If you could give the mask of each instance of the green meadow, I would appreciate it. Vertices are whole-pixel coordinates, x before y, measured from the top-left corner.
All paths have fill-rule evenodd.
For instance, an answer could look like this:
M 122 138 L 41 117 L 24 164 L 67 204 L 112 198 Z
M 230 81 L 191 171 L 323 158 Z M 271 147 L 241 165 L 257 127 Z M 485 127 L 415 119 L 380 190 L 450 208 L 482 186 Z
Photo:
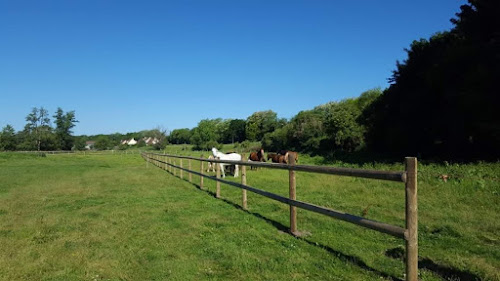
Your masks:
M 138 154 L 129 152 L 47 155 L 43 157 L 34 154 L 0 153 L 0 280 L 404 280 L 404 241 L 396 238 L 304 210 L 298 210 L 298 228 L 304 235 L 298 238 L 288 234 L 288 206 L 248 192 L 248 210 L 241 209 L 241 190 L 222 184 L 221 199 L 214 198 L 215 182 L 205 177 L 204 191 L 199 189 L 200 177 L 194 176 L 191 184 L 185 172 L 183 179 L 145 162 Z M 420 279 L 425 280 L 500 280 L 500 163 L 455 164 L 451 163 L 433 164 L 419 163 L 419 237 Z M 404 226 L 404 184 L 392 182 L 297 172 L 297 199 L 379 221 Z M 288 195 L 288 171 L 270 169 L 248 170 L 247 184 L 284 196 Z M 365 164 L 329 163 L 320 157 L 300 156 L 300 164 L 323 164 L 385 170 L 404 170 L 403 163 L 382 164 L 374 163 Z M 168 146 L 168 153 L 198 156 L 209 152 L 194 152 L 183 146 Z M 193 170 L 200 171 L 199 163 L 193 163 Z M 442 175 L 448 175 L 447 181 L 442 180 Z M 228 180 L 241 181 L 229 176 Z

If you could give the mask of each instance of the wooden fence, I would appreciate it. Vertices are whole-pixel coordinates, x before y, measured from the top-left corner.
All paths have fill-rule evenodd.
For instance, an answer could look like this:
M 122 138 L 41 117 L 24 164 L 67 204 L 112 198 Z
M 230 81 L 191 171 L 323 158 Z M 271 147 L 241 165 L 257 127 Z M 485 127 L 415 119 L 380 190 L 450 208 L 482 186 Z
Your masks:
M 266 197 L 290 205 L 290 232 L 297 235 L 296 207 L 300 208 L 345 221 L 403 239 L 406 243 L 406 281 L 417 281 L 418 271 L 418 226 L 417 203 L 417 159 L 413 157 L 405 157 L 405 171 L 385 171 L 330 167 L 324 166 L 296 165 L 294 156 L 289 155 L 288 164 L 263 163 L 259 162 L 212 160 L 186 156 L 152 153 L 142 153 L 141 155 L 146 161 L 146 165 L 153 164 L 175 175 L 178 173 L 179 177 L 183 179 L 183 172 L 188 172 L 188 181 L 192 183 L 192 174 L 200 176 L 200 189 L 204 188 L 204 178 L 216 180 L 216 197 L 220 199 L 220 184 L 222 183 L 242 189 L 242 208 L 247 210 L 247 190 Z M 335 210 L 296 200 L 296 186 L 295 175 L 296 171 L 366 178 L 393 181 L 405 183 L 405 190 L 406 206 L 405 219 L 406 223 L 405 228 L 372 220 Z M 285 197 L 246 185 L 246 166 L 271 168 L 272 169 L 283 169 L 289 171 L 289 197 Z M 204 175 L 204 162 L 233 164 L 241 166 L 241 184 L 221 179 L 220 165 L 216 165 L 216 177 Z M 191 160 L 201 162 L 200 172 L 191 170 Z M 187 169 L 183 161 L 187 161 Z

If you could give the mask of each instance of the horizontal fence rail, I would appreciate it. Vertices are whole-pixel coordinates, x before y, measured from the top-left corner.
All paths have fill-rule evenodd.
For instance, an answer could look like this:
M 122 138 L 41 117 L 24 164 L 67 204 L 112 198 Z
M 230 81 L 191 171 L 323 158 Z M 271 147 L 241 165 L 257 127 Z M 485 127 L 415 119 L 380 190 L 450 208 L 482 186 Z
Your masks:
M 188 159 L 207 162 L 218 163 L 223 163 L 243 166 L 262 167 L 274 169 L 292 170 L 299 171 L 317 173 L 365 178 L 385 180 L 401 182 L 406 182 L 406 172 L 385 171 L 361 169 L 343 168 L 322 166 L 302 165 L 293 165 L 274 163 L 267 163 L 247 161 L 236 161 L 212 159 L 199 158 L 188 156 L 181 156 L 168 154 L 150 153 L 148 154 L 164 157 L 171 157 L 181 159 Z
M 418 274 L 418 258 L 417 183 L 417 158 L 409 157 L 405 158 L 406 170 L 401 172 L 329 167 L 306 165 L 295 165 L 295 159 L 289 154 L 289 164 L 281 164 L 246 161 L 234 161 L 215 159 L 211 159 L 156 153 L 142 153 L 141 156 L 146 160 L 146 164 L 151 163 L 175 175 L 178 169 L 179 178 L 183 179 L 183 172 L 188 172 L 189 182 L 192 182 L 191 174 L 200 176 L 200 188 L 203 189 L 203 179 L 207 178 L 216 181 L 216 197 L 220 198 L 220 183 L 225 184 L 242 189 L 242 201 L 243 209 L 247 208 L 246 190 L 250 191 L 273 200 L 284 203 L 290 206 L 290 231 L 294 236 L 297 232 L 296 219 L 296 207 L 314 212 L 351 223 L 399 238 L 406 240 L 406 281 L 416 281 Z M 376 221 L 305 202 L 296 200 L 295 181 L 295 175 L 296 171 L 366 178 L 401 182 L 405 183 L 406 207 L 405 217 L 406 223 L 405 228 Z M 272 193 L 246 184 L 246 166 L 288 170 L 290 194 L 289 198 Z M 220 165 L 216 165 L 216 176 L 203 175 L 205 162 L 238 165 L 241 169 L 241 184 L 222 179 L 220 175 Z M 202 162 L 200 172 L 191 170 L 191 160 Z M 188 169 L 183 164 L 183 160 L 188 160 Z M 179 165 L 174 164 L 174 159 L 179 159 Z

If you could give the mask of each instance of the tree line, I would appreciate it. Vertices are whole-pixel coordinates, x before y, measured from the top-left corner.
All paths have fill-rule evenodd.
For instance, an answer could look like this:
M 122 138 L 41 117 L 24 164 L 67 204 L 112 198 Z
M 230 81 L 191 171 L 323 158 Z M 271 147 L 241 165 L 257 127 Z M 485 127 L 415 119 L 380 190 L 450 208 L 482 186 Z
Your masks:
M 366 108 L 382 95 L 382 90 L 377 88 L 364 92 L 357 98 L 346 99 L 339 102 L 332 102 L 318 106 L 311 110 L 302 111 L 289 120 L 278 118 L 277 113 L 271 110 L 255 112 L 246 119 L 202 119 L 195 128 L 191 129 L 186 128 L 173 130 L 169 136 L 169 142 L 175 144 L 194 144 L 193 149 L 208 150 L 212 147 L 218 147 L 224 143 L 247 143 L 259 141 L 264 149 L 274 151 L 282 149 L 294 150 L 314 154 L 322 154 L 335 151 L 341 151 L 352 152 L 361 150 L 365 148 L 365 139 L 366 127 L 363 122 L 362 115 Z
M 51 122 L 50 116 L 47 110 L 42 107 L 34 107 L 30 113 L 25 117 L 26 123 L 23 130 L 16 132 L 14 128 L 10 125 L 6 125 L 0 133 L 0 151 L 45 151 L 68 150 L 82 150 L 86 149 L 86 141 L 93 141 L 93 149 L 101 150 L 118 149 L 126 149 L 130 146 L 126 144 L 121 144 L 121 140 L 129 140 L 133 138 L 137 141 L 136 147 L 146 147 L 145 138 L 153 138 L 158 141 L 152 145 L 152 149 L 163 149 L 167 143 L 167 133 L 165 129 L 159 127 L 151 130 L 144 130 L 139 132 L 90 135 L 73 136 L 73 129 L 78 121 L 75 116 L 75 111 L 64 112 L 61 108 L 57 109 L 53 116 L 53 122 Z
M 58 108 L 53 116 L 55 127 L 52 126 L 49 113 L 45 108 L 41 107 L 40 108 L 34 107 L 30 113 L 25 117 L 26 123 L 24 129 L 16 133 L 14 129 L 11 125 L 6 125 L 0 133 L 0 150 L 25 150 L 29 151 L 34 150 L 40 151 L 57 150 L 69 150 L 73 148 L 75 140 L 72 135 L 72 129 L 78 121 L 76 120 L 74 111 L 69 111 L 65 113 L 61 108 Z
M 11 126 L 5 126 L 0 136 L 0 150 L 22 149 L 27 150 L 57 148 L 63 149 L 80 148 L 85 140 L 95 140 L 98 149 L 127 148 L 118 144 L 120 140 L 134 138 L 139 141 L 143 136 L 158 136 L 163 141 L 154 148 L 160 149 L 168 143 L 179 144 L 192 144 L 194 149 L 206 150 L 229 143 L 237 143 L 246 148 L 250 142 L 259 141 L 264 149 L 274 151 L 285 149 L 308 153 L 335 156 L 355 153 L 393 157 L 415 156 L 426 159 L 469 160 L 498 160 L 500 156 L 500 97 L 496 83 L 500 75 L 500 16 L 500 0 L 470 0 L 451 21 L 454 27 L 450 30 L 436 33 L 428 39 L 415 40 L 406 51 L 408 56 L 406 60 L 396 63 L 396 68 L 389 79 L 390 85 L 387 89 L 374 89 L 361 93 L 359 97 L 319 105 L 310 110 L 301 111 L 289 120 L 278 118 L 277 113 L 271 110 L 255 112 L 246 119 L 204 119 L 194 128 L 175 129 L 167 135 L 166 131 L 157 129 L 137 133 L 71 137 L 71 128 L 75 125 L 74 112 L 55 112 L 56 128 L 50 126 L 46 110 L 35 108 L 26 119 L 28 123 L 23 131 L 16 134 Z
M 452 30 L 436 33 L 428 39 L 415 40 L 406 51 L 408 56 L 406 60 L 396 63 L 396 68 L 389 79 L 390 85 L 386 90 L 374 89 L 363 93 L 357 98 L 328 103 L 299 113 L 289 120 L 279 119 L 273 111 L 256 112 L 245 120 L 206 119 L 199 122 L 198 126 L 191 130 L 186 128 L 171 131 L 170 138 L 171 143 L 193 143 L 196 149 L 206 149 L 219 143 L 261 140 L 263 147 L 268 150 L 289 149 L 316 154 L 337 154 L 359 152 L 382 154 L 388 157 L 400 157 L 412 155 L 428 159 L 473 160 L 498 160 L 500 156 L 500 99 L 497 82 L 500 76 L 500 0 L 469 0 L 451 20 L 453 26 Z

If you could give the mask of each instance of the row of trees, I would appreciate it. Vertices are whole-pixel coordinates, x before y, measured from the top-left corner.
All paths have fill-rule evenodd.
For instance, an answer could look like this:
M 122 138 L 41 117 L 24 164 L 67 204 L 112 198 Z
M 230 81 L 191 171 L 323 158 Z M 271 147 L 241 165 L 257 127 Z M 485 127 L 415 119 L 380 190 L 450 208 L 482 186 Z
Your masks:
M 260 141 L 265 150 L 274 150 L 285 149 L 296 150 L 315 154 L 338 150 L 350 152 L 362 149 L 365 145 L 364 136 L 366 129 L 363 118 L 363 112 L 370 105 L 382 94 L 382 89 L 374 89 L 363 93 L 360 97 L 321 105 L 311 110 L 300 112 L 290 120 L 278 118 L 277 113 L 271 110 L 255 112 L 245 120 L 239 119 L 205 119 L 200 121 L 197 127 L 190 130 L 186 128 L 173 130 L 170 134 L 169 141 L 175 144 L 193 144 L 195 149 L 202 149 L 207 150 L 222 143 L 230 143 L 248 141 Z
M 358 98 L 328 103 L 307 111 L 300 112 L 290 120 L 278 119 L 276 113 L 271 111 L 256 112 L 245 120 L 206 119 L 199 122 L 198 126 L 191 130 L 185 128 L 172 131 L 170 138 L 171 143 L 193 143 L 196 149 L 207 149 L 219 143 L 249 140 L 260 140 L 264 148 L 269 150 L 290 149 L 312 153 L 328 153 L 362 151 L 399 157 L 411 155 L 427 158 L 466 160 L 482 159 L 495 160 L 500 158 L 500 112 L 497 108 L 500 104 L 497 81 L 500 76 L 500 0 L 469 0 L 469 4 L 461 6 L 456 18 L 450 20 L 455 26 L 449 31 L 437 33 L 429 39 L 415 40 L 407 50 L 408 58 L 397 64 L 390 81 L 390 87 L 384 90 L 376 89 L 365 92 Z
M 241 119 L 205 119 L 200 121 L 197 127 L 190 129 L 186 128 L 173 130 L 169 136 L 169 142 L 175 144 L 194 144 L 194 149 L 202 149 L 206 150 L 223 143 L 231 143 L 247 141 L 260 141 L 266 133 L 272 132 L 286 123 L 286 119 L 278 119 L 275 112 L 269 110 L 265 111 L 256 112 L 245 120 Z
M 497 81 L 500 76 L 500 0 L 469 0 L 469 4 L 461 6 L 456 18 L 451 20 L 454 26 L 450 31 L 437 33 L 429 39 L 415 40 L 407 50 L 408 58 L 397 64 L 390 81 L 390 87 L 384 90 L 374 89 L 363 93 L 357 98 L 328 103 L 299 113 L 289 120 L 281 119 L 272 110 L 256 112 L 246 119 L 203 119 L 192 129 L 185 128 L 173 130 L 167 138 L 165 130 L 144 131 L 137 133 L 77 137 L 76 148 L 85 140 L 97 139 L 96 147 L 106 149 L 116 147 L 121 139 L 140 138 L 144 136 L 157 136 L 162 139 L 159 149 L 168 142 L 176 144 L 193 144 L 195 149 L 209 149 L 220 144 L 249 141 L 260 141 L 266 150 L 290 149 L 313 154 L 330 154 L 360 151 L 398 157 L 413 155 L 426 158 L 469 160 L 477 159 L 496 160 L 500 158 L 500 112 L 497 108 L 500 104 Z M 54 148 L 67 149 L 72 147 L 71 128 L 75 125 L 74 112 L 65 113 L 59 109 L 54 116 L 56 128 L 51 128 L 46 109 L 35 109 L 27 117 L 27 124 L 24 130 L 16 134 L 11 126 L 6 126 L 0 136 L 0 149 L 36 149 L 40 150 Z
M 26 117 L 26 124 L 23 130 L 16 133 L 14 129 L 11 125 L 6 125 L 2 130 L 0 134 L 0 150 L 70 150 L 74 145 L 74 139 L 72 135 L 72 129 L 77 121 L 75 118 L 75 111 L 65 112 L 59 107 L 53 116 L 55 125 L 55 129 L 51 124 L 49 113 L 44 107 L 39 108 L 35 107 Z
M 117 133 L 105 135 L 106 134 L 73 136 L 72 130 L 77 122 L 74 111 L 65 112 L 59 107 L 53 116 L 54 120 L 52 124 L 47 110 L 43 107 L 35 108 L 25 117 L 27 122 L 23 130 L 16 132 L 14 128 L 10 125 L 6 125 L 0 133 L 0 151 L 13 151 L 17 150 L 24 151 L 78 150 L 85 150 L 86 141 L 94 141 L 94 148 L 99 150 L 118 149 L 126 149 L 130 146 L 120 144 L 121 140 L 129 140 L 133 138 L 137 141 L 136 147 L 146 147 L 145 138 L 152 138 L 158 141 L 152 145 L 152 149 L 163 149 L 168 142 L 166 129 L 158 128 L 123 134 Z

